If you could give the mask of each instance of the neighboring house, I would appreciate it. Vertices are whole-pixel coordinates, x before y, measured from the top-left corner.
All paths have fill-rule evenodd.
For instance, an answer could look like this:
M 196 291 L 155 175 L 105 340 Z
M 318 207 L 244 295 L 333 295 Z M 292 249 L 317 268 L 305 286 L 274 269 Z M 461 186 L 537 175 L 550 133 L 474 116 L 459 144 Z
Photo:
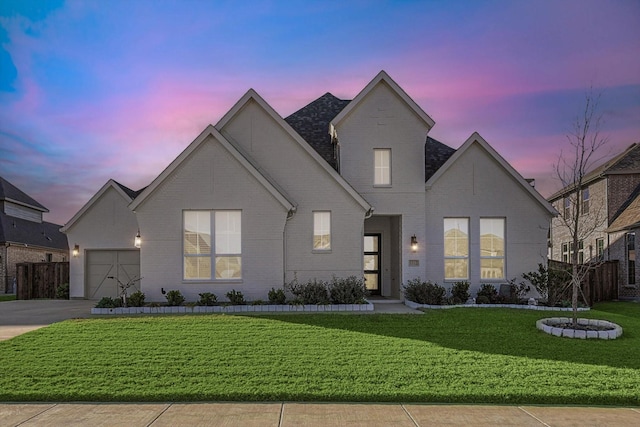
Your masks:
M 268 291 L 296 279 L 301 281 L 363 275 L 371 293 L 402 299 L 402 284 L 417 277 L 446 285 L 465 279 L 471 283 L 473 292 L 483 283 L 501 284 L 534 268 L 546 259 L 548 227 L 555 210 L 476 132 L 457 151 L 427 136 L 435 122 L 384 72 L 380 72 L 352 101 L 341 100 L 328 93 L 284 119 L 253 90 L 249 90 L 215 126 L 209 125 L 146 189 L 136 193 L 110 180 L 63 228 L 73 245 L 79 245 L 79 255 L 71 260 L 71 297 L 93 298 L 116 295 L 114 273 L 125 269 L 121 280 L 141 276 L 140 287 L 149 300 L 162 301 L 162 291 L 178 289 L 190 300 L 196 300 L 200 292 L 213 292 L 221 298 L 234 288 L 250 299 L 266 299 Z M 120 255 L 139 254 L 139 264 L 123 266 Z M 139 232 L 142 241 L 140 249 L 133 248 L 134 236 Z M 105 260 L 94 262 L 97 253 Z
M 52 262 L 67 261 L 68 253 L 67 237 L 59 231 L 60 225 L 43 221 L 43 213 L 49 212 L 46 208 L 5 179 L 0 176 L 0 293 L 15 292 L 16 264 L 24 262 Z
M 585 175 L 583 189 L 579 197 L 581 209 L 580 223 L 583 228 L 594 230 L 578 243 L 578 258 L 580 263 L 588 263 L 603 260 L 619 260 L 619 298 L 640 298 L 640 282 L 639 271 L 635 263 L 635 238 L 639 225 L 640 219 L 638 211 L 640 202 L 638 198 L 640 191 L 640 144 L 633 144 L 621 153 Z M 561 214 L 552 220 L 550 259 L 566 262 L 570 262 L 573 249 L 569 231 L 562 217 L 569 218 L 577 194 L 571 185 L 557 192 L 548 199 Z

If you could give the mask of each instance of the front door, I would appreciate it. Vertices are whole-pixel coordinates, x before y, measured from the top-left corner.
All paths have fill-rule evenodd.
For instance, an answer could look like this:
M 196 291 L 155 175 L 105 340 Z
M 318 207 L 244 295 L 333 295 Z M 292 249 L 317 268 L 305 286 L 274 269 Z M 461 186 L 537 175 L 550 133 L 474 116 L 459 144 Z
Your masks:
M 381 234 L 365 234 L 364 239 L 364 274 L 366 287 L 372 295 L 380 295 L 381 291 L 381 254 L 380 250 L 381 246 Z

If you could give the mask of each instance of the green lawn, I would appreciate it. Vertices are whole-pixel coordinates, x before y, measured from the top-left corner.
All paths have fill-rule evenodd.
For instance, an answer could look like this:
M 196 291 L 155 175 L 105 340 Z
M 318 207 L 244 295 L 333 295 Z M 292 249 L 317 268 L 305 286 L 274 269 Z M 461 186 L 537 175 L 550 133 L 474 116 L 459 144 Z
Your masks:
M 199 401 L 206 400 L 279 401 L 357 401 L 585 404 L 596 405 L 640 405 L 640 303 L 605 303 L 583 316 L 614 321 L 624 327 L 624 336 L 616 341 L 572 340 L 549 336 L 535 329 L 535 319 L 550 317 L 551 313 L 503 309 L 466 309 L 434 310 L 420 315 L 301 314 L 240 316 L 214 315 L 135 317 L 65 321 L 0 343 L 0 401 Z
M 16 299 L 16 295 L 14 294 L 11 294 L 7 295 L 0 295 L 0 302 L 7 301 L 12 301 Z

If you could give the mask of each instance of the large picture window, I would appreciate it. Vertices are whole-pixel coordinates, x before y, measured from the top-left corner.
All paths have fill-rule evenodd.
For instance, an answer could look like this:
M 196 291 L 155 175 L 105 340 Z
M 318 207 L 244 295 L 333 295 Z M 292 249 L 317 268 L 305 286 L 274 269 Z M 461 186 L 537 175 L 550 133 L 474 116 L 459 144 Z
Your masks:
M 374 149 L 374 185 L 378 185 L 383 186 L 391 185 L 391 149 Z
M 486 279 L 505 279 L 505 218 L 480 218 L 480 256 L 481 278 Z
M 223 211 L 184 211 L 183 216 L 184 230 L 184 280 L 208 280 L 241 279 L 241 211 L 237 210 Z
M 467 280 L 469 277 L 469 218 L 444 218 L 444 258 L 445 280 Z
M 331 249 L 331 213 L 328 211 L 317 211 L 313 213 L 314 222 L 313 227 L 313 250 L 322 251 L 327 251 Z

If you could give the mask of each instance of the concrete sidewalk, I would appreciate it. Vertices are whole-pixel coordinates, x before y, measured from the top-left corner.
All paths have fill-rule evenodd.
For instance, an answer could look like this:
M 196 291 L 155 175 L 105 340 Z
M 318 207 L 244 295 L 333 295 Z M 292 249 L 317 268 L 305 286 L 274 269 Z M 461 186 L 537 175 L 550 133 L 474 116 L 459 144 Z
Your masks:
M 446 405 L 407 404 L 378 404 L 278 403 L 144 403 L 136 404 L 114 403 L 66 403 L 0 404 L 0 426 L 154 426 L 241 426 L 245 427 L 332 426 L 395 426 L 400 427 L 435 426 L 640 426 L 640 408 L 560 407 L 532 406 Z

